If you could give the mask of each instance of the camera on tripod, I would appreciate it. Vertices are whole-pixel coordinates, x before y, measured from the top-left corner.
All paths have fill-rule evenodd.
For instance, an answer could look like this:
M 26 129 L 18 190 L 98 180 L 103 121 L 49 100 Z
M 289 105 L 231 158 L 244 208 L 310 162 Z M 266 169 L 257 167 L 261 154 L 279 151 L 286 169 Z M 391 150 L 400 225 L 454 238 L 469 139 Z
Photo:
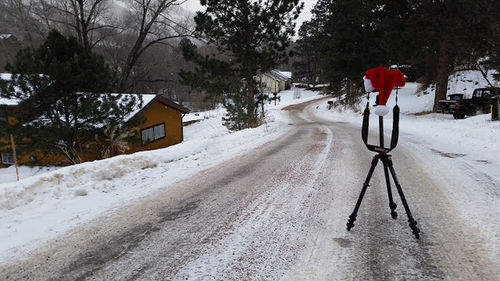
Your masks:
M 392 219 L 396 219 L 398 215 L 396 211 L 397 206 L 393 200 L 389 172 L 392 177 L 408 218 L 409 225 L 416 238 L 419 239 L 419 230 L 410 210 L 401 186 L 396 175 L 393 165 L 392 158 L 388 153 L 397 146 L 399 135 L 399 118 L 400 110 L 397 101 L 398 87 L 403 87 L 406 82 L 403 74 L 398 70 L 390 70 L 383 67 L 379 67 L 365 71 L 364 83 L 365 89 L 368 93 L 368 100 L 363 114 L 362 135 L 362 139 L 366 146 L 369 150 L 377 153 L 372 160 L 371 166 L 353 212 L 349 217 L 347 225 L 348 232 L 354 225 L 360 205 L 367 189 L 375 168 L 380 160 L 383 166 Z M 368 144 L 369 120 L 370 113 L 369 104 L 369 96 L 371 91 L 379 91 L 375 101 L 375 114 L 379 116 L 379 145 Z M 384 137 L 383 116 L 387 115 L 389 111 L 386 103 L 392 91 L 396 85 L 396 104 L 393 109 L 393 127 L 390 147 L 384 147 Z

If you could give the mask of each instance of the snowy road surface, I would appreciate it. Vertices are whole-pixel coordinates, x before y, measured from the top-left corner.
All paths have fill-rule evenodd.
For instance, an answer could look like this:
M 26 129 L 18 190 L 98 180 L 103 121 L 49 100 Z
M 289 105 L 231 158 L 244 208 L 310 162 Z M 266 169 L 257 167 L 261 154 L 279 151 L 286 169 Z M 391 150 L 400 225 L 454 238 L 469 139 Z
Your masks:
M 402 144 L 393 153 L 395 168 L 421 232 L 421 240 L 416 240 L 409 229 L 400 199 L 395 195 L 399 216 L 397 220 L 391 220 L 382 168 L 377 168 L 358 215 L 355 227 L 348 233 L 345 226 L 370 165 L 372 154 L 362 146 L 359 130 L 345 124 L 325 121 L 313 116 L 310 103 L 289 107 L 293 128 L 288 134 L 246 155 L 205 171 L 168 189 L 162 190 L 73 230 L 63 239 L 52 241 L 25 260 L 14 261 L 0 268 L 0 279 L 5 280 L 443 280 L 500 280 L 498 234 L 486 235 L 459 214 L 460 203 L 452 199 L 461 197 L 450 194 L 450 186 L 461 184 L 437 179 L 435 171 L 431 173 L 416 155 Z M 473 188 L 474 192 L 482 192 L 490 202 L 498 202 L 499 191 L 497 182 Z M 485 218 L 477 217 L 479 222 Z

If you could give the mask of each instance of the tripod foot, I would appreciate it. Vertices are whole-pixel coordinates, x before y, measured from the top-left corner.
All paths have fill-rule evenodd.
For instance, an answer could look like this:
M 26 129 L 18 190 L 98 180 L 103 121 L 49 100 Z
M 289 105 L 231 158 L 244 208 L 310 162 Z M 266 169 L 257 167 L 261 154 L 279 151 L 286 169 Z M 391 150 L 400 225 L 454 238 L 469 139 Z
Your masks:
M 347 225 L 346 223 L 347 227 L 347 231 L 350 231 L 351 228 L 354 227 L 354 222 L 356 219 L 356 215 L 353 214 L 349 216 L 349 219 Z
M 408 220 L 409 224 L 409 225 L 412 230 L 414 235 L 415 235 L 416 239 L 419 239 L 420 236 L 419 235 L 420 230 L 419 229 L 416 225 L 417 225 L 417 222 L 411 217 L 410 216 Z
M 398 214 L 397 213 L 395 210 L 397 207 L 397 205 L 393 202 L 389 204 L 391 211 L 391 215 L 393 219 L 397 219 Z
M 394 211 L 391 211 L 391 216 L 393 219 L 397 219 L 398 215 L 398 213 Z

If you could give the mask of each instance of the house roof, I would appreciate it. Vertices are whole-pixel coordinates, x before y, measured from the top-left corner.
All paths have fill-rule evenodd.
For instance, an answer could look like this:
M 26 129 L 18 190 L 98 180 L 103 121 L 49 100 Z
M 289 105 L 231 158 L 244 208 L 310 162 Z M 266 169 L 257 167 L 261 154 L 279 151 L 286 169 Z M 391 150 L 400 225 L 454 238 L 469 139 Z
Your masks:
M 274 70 L 276 71 L 287 78 L 290 79 L 292 78 L 292 72 L 284 71 Z
M 191 110 L 187 108 L 174 102 L 171 100 L 163 96 L 159 95 L 157 97 L 157 101 L 175 109 L 181 112 L 182 113 L 189 113 L 190 111 Z
M 277 70 L 271 70 L 271 73 L 276 76 L 282 80 L 286 81 L 290 79 L 291 78 L 289 78 L 279 71 Z
M 2 97 L 0 95 L 0 105 L 14 106 L 19 104 L 21 100 L 19 99 L 14 98 Z M 12 78 L 12 74 L 8 73 L 0 73 L 0 80 L 10 81 Z
M 127 121 L 132 119 L 141 114 L 154 104 L 154 102 L 158 102 L 164 105 L 174 109 L 181 112 L 182 113 L 189 113 L 190 111 L 189 109 L 183 106 L 178 104 L 167 98 L 163 96 L 155 94 L 142 94 L 143 102 L 143 103 L 142 107 L 138 108 L 130 113 L 128 118 L 127 116 Z
M 10 39 L 11 38 L 15 39 L 15 36 L 12 34 L 0 34 L 0 40 Z
M 148 108 L 153 104 L 153 101 L 157 101 L 163 104 L 181 112 L 182 113 L 189 113 L 190 111 L 189 109 L 176 103 L 165 97 L 155 94 L 141 94 L 142 99 L 143 101 L 142 106 L 137 105 L 132 111 L 126 118 L 128 121 L 141 112 L 142 112 Z M 0 97 L 0 105 L 15 106 L 19 104 L 22 101 L 14 98 Z M 0 79 L 6 80 L 10 80 L 10 75 L 2 73 Z M 124 100 L 131 95 L 138 95 L 136 94 L 110 94 L 113 95 L 118 95 L 122 96 Z
M 271 72 L 267 72 L 262 75 L 265 75 L 273 79 L 274 80 L 281 81 L 285 81 L 287 80 Z
M 142 99 L 142 105 L 136 104 L 134 109 L 125 117 L 125 121 L 127 121 L 131 119 L 135 116 L 147 106 L 151 103 L 151 102 L 156 96 L 156 94 L 143 94 L 141 95 Z M 110 94 L 113 95 L 120 95 L 122 98 L 121 97 L 119 101 L 121 100 L 125 100 L 126 99 L 132 95 L 136 95 L 137 97 L 137 94 Z
M 6 98 L 0 97 L 0 105 L 14 106 L 19 104 L 20 101 L 16 99 Z

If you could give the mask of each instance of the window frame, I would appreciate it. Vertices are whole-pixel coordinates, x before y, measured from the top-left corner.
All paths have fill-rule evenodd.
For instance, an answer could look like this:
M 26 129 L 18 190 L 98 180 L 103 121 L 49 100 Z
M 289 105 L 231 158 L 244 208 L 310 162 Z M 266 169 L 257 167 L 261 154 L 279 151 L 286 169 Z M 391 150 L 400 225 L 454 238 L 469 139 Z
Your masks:
M 2 164 L 7 165 L 13 165 L 15 164 L 15 160 L 13 154 L 11 153 L 6 153 L 2 152 L 1 154 L 0 152 L 0 160 Z M 10 159 L 12 159 L 12 162 L 9 162 Z
M 164 123 L 159 123 L 142 129 L 140 130 L 141 140 L 143 144 L 147 144 L 166 138 L 166 124 Z M 163 126 L 163 136 L 159 137 L 160 138 L 155 138 L 155 128 L 162 126 Z M 149 139 L 145 140 L 143 138 L 143 132 L 147 130 L 152 130 L 152 133 L 153 139 Z

